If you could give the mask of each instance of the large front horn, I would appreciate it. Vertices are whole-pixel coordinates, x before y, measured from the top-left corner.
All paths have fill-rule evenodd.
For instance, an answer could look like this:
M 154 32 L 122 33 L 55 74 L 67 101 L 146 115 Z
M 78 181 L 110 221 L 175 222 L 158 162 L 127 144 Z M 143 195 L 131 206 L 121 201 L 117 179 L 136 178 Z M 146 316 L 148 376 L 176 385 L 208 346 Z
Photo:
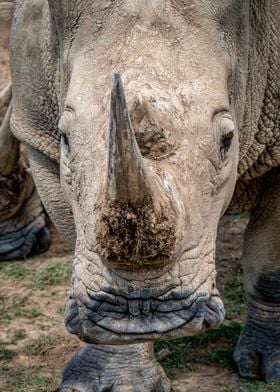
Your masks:
M 109 154 L 108 163 L 107 186 L 107 192 L 108 198 L 112 201 L 124 203 L 138 204 L 142 203 L 145 198 L 150 195 L 149 176 L 149 169 L 143 159 L 136 140 L 132 126 L 126 101 L 123 87 L 120 75 L 114 72 L 111 95 L 110 121 L 109 130 Z
M 2 175 L 6 175 L 10 173 L 13 169 L 15 164 L 19 158 L 19 142 L 13 135 L 10 129 L 10 121 L 12 109 L 12 100 L 9 105 L 2 123 L 0 129 L 0 172 Z

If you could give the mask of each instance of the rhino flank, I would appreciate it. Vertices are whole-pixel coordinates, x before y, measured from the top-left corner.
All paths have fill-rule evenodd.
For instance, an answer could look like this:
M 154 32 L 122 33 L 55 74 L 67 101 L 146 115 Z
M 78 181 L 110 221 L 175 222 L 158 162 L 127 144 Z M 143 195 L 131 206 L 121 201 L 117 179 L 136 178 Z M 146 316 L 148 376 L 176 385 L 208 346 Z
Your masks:
M 251 219 L 246 233 L 244 256 L 244 277 L 248 303 L 248 320 L 234 352 L 241 376 L 280 380 L 280 287 L 279 206 L 280 176 L 279 171 L 280 12 L 279 1 L 203 0 L 143 0 L 69 1 L 63 0 L 23 0 L 18 3 L 12 31 L 12 71 L 14 94 L 14 108 L 11 121 L 13 133 L 27 145 L 31 167 L 39 193 L 54 222 L 75 249 L 72 285 L 64 320 L 69 331 L 88 343 L 69 363 L 64 372 L 61 391 L 170 391 L 170 384 L 155 361 L 150 341 L 197 334 L 220 323 L 224 316 L 224 308 L 215 284 L 215 241 L 219 219 L 231 203 L 230 209 L 251 211 Z
M 6 84 L 0 90 L 0 204 L 0 261 L 25 258 L 30 255 L 36 253 L 40 253 L 46 250 L 50 243 L 50 238 L 45 219 L 45 213 L 35 188 L 27 161 L 26 150 L 15 138 L 11 132 L 9 124 L 12 107 L 11 99 L 12 91 L 10 83 L 6 80 Z M 7 62 L 7 68 L 8 70 L 8 45 L 14 5 L 13 2 L 0 2 L 0 59 L 2 64 Z M 2 74 L 0 79 L 5 79 Z M 9 77 L 7 70 L 7 79 Z

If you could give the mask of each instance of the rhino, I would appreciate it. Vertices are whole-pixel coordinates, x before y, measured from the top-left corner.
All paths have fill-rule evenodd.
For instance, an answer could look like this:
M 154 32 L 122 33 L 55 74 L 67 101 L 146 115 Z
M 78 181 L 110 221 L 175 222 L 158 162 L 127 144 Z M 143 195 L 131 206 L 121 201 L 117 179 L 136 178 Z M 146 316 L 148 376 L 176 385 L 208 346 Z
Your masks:
M 5 261 L 17 259 L 24 259 L 33 254 L 37 254 L 45 252 L 48 248 L 51 242 L 49 231 L 46 225 L 46 215 L 36 190 L 28 164 L 25 149 L 21 147 L 19 142 L 13 135 L 10 130 L 9 123 L 12 107 L 12 103 L 10 103 L 0 129 L 0 261 Z
M 12 108 L 12 91 L 11 84 L 7 80 L 0 91 L 0 185 L 0 261 L 19 259 L 23 259 L 35 253 L 41 253 L 48 249 L 51 242 L 49 232 L 46 225 L 45 213 L 34 184 L 27 161 L 26 150 L 13 135 L 11 132 L 9 124 Z M 0 34 L 1 62 L 6 65 L 8 79 L 8 55 L 7 50 L 9 38 L 10 26 L 12 20 L 13 8 L 13 2 L 0 2 Z
M 141 0 L 81 0 L 74 2 L 63 0 L 22 0 L 17 3 L 11 41 L 13 94 L 12 131 L 27 147 L 32 172 L 41 198 L 53 221 L 74 249 L 72 286 L 65 310 L 65 323 L 68 330 L 86 343 L 65 368 L 60 391 L 170 391 L 170 383 L 155 360 L 152 343 L 156 339 L 170 339 L 198 334 L 223 322 L 224 307 L 216 286 L 215 244 L 219 219 L 228 210 L 249 212 L 251 217 L 244 240 L 244 283 L 248 304 L 248 317 L 234 353 L 241 377 L 280 380 L 280 337 L 279 333 L 280 263 L 279 233 L 280 221 L 280 153 L 279 112 L 280 72 L 280 9 L 278 0 Z

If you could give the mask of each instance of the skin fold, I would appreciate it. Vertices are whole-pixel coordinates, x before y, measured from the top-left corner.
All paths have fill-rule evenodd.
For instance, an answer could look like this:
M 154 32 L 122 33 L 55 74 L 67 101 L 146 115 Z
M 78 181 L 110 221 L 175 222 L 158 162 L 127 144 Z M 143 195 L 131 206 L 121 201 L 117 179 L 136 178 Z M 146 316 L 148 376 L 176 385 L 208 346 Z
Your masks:
M 52 219 L 74 248 L 72 287 L 65 312 L 66 328 L 88 344 L 67 366 L 61 388 L 82 391 L 122 390 L 121 369 L 125 367 L 131 376 L 127 377 L 127 391 L 168 390 L 169 386 L 156 366 L 152 372 L 141 353 L 148 341 L 198 334 L 222 321 L 224 309 L 215 284 L 215 242 L 219 218 L 227 209 L 253 212 L 246 236 L 244 257 L 245 285 L 249 307 L 248 321 L 235 353 L 241 376 L 280 379 L 280 367 L 277 346 L 270 357 L 266 354 L 267 324 L 274 332 L 277 291 L 274 275 L 278 270 L 279 248 L 274 238 L 279 218 L 279 104 L 280 12 L 275 1 L 202 0 L 188 1 L 98 1 L 80 0 L 71 5 L 65 1 L 24 0 L 16 8 L 11 45 L 14 103 L 11 125 L 15 135 L 27 145 L 31 168 L 40 195 Z M 134 377 L 134 366 L 115 359 L 115 382 L 109 386 L 110 370 L 101 364 L 104 378 L 98 377 L 99 371 L 94 365 L 103 349 L 104 356 L 108 356 L 108 345 L 120 345 L 130 343 L 139 375 Z M 276 199 L 267 215 L 260 213 L 272 196 Z M 127 355 L 125 346 L 120 346 L 110 358 Z M 142 380 L 146 368 L 150 382 L 145 387 Z M 91 381 L 83 381 L 76 375 L 87 373 Z M 255 337 L 254 347 L 245 337 L 252 333 Z M 262 319 L 260 328 L 254 327 Z

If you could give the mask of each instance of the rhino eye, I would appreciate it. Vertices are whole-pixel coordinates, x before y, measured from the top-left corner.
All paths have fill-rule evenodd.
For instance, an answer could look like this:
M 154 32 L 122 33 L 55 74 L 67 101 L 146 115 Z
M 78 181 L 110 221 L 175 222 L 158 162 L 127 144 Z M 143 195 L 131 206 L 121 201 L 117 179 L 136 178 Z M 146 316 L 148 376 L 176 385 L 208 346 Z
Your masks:
M 70 152 L 70 145 L 68 137 L 66 135 L 62 135 L 61 138 L 61 147 L 66 153 L 66 154 Z
M 223 135 L 221 139 L 221 151 L 222 149 L 225 153 L 228 152 L 231 146 L 231 144 L 233 136 L 233 132 L 228 133 L 227 135 Z
M 229 151 L 231 147 L 232 142 L 234 135 L 234 125 L 233 121 L 229 118 L 225 118 L 221 119 L 220 127 L 221 133 L 222 134 L 220 140 L 220 151 L 221 157 L 223 161 L 227 158 L 227 154 Z

